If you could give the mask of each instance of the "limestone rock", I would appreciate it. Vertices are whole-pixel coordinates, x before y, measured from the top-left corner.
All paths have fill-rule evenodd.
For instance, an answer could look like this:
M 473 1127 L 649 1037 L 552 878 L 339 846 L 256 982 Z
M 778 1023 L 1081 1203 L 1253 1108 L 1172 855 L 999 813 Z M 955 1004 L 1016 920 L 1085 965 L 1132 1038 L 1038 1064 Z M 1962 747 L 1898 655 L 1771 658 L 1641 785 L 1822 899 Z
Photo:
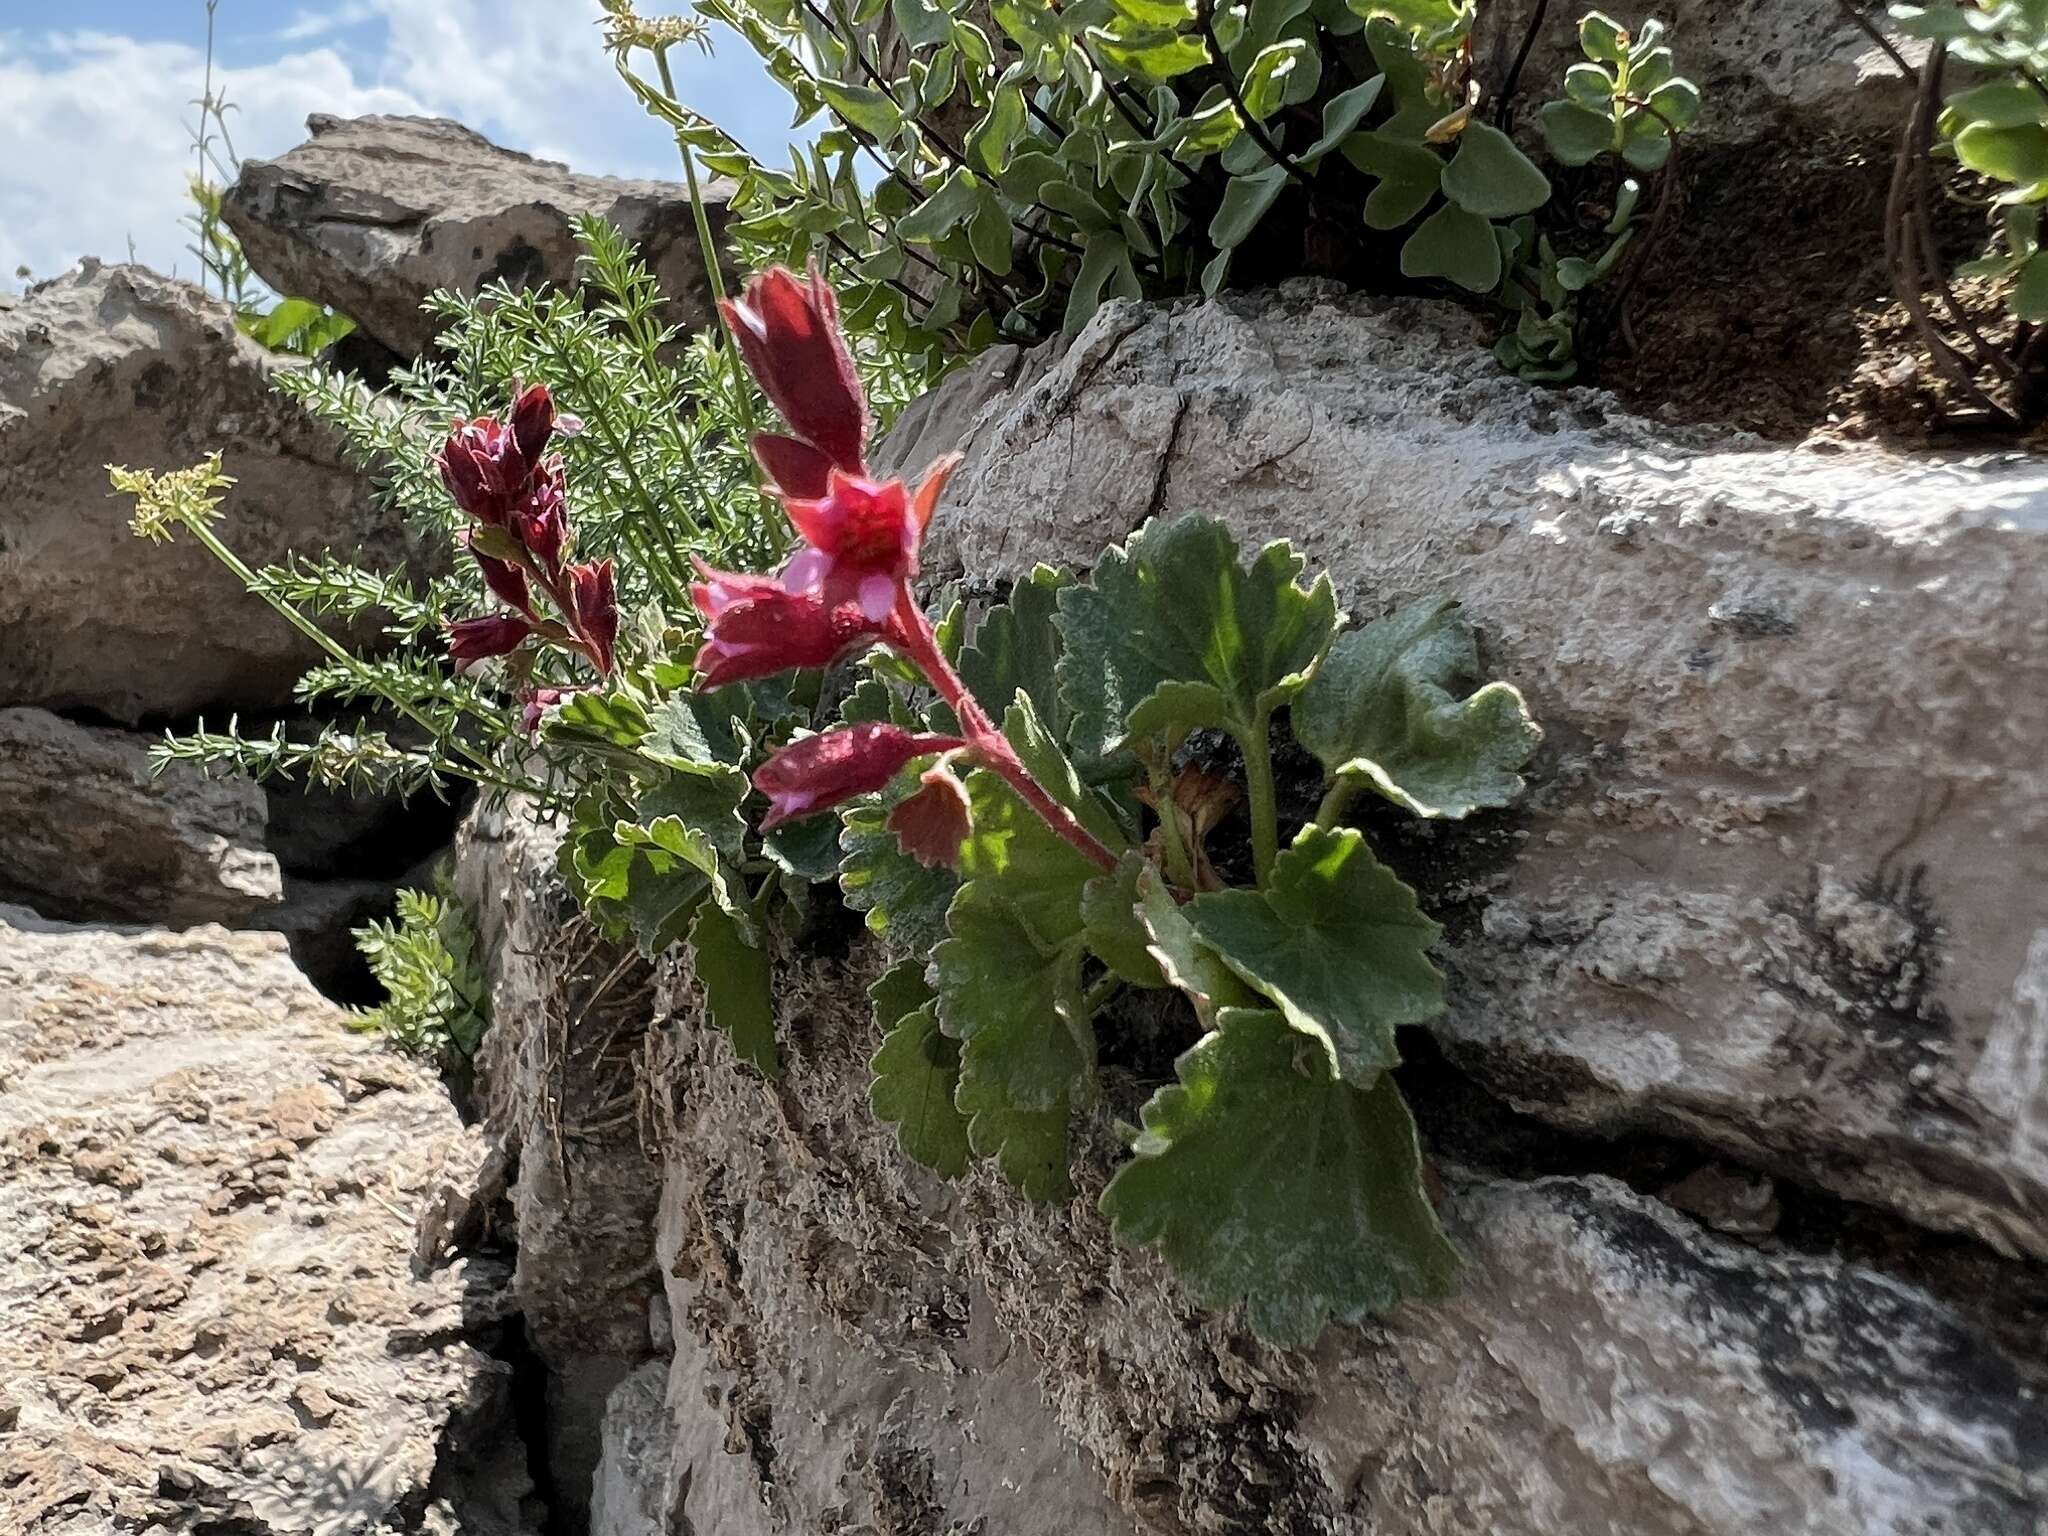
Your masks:
M 644 1041 L 654 1018 L 646 963 L 600 940 L 579 917 L 555 870 L 560 833 L 534 824 L 516 803 L 510 810 L 481 806 L 465 821 L 457 840 L 454 886 L 476 921 L 491 997 L 492 1023 L 476 1062 L 477 1096 L 497 1167 L 505 1170 L 518 1254 L 513 1289 L 531 1345 L 547 1368 L 548 1455 L 560 1496 L 556 1514 L 564 1529 L 579 1530 L 601 1452 L 601 1427 L 613 1389 L 650 1356 L 649 1303 L 661 1286 L 653 1254 L 658 1175 L 643 1146 L 639 1082 Z
M 120 730 L 79 725 L 34 708 L 0 710 L 0 891 L 51 917 L 128 919 L 178 927 L 208 922 L 239 923 L 278 905 L 283 895 L 278 863 L 264 847 L 265 803 L 261 790 L 245 781 L 214 779 L 182 763 L 152 778 L 147 738 Z
M 785 1079 L 772 1085 L 738 1067 L 724 1038 L 685 1020 L 660 1085 L 670 1107 L 660 1247 L 677 1337 L 666 1402 L 674 1427 L 668 1462 L 631 1456 L 650 1410 L 644 1385 L 618 1400 L 616 1467 L 641 1466 L 635 1508 L 684 1508 L 695 1528 L 745 1536 L 844 1529 L 1304 1536 L 1741 1536 L 1762 1529 L 1793 1536 L 2032 1536 L 2048 1518 L 2044 1355 L 2010 1355 L 1980 1315 L 2023 1294 L 1973 1298 L 1969 1314 L 1923 1287 L 1824 1252 L 1768 1251 L 1723 1238 L 1608 1177 L 1512 1178 L 1451 1169 L 1445 1220 L 1467 1263 L 1455 1296 L 1357 1329 L 1332 1329 L 1308 1355 L 1263 1349 L 1226 1318 L 1198 1314 L 1161 1264 L 1116 1244 L 1092 1206 L 1120 1149 L 1104 1115 L 1082 1132 L 1074 1202 L 1034 1208 L 983 1167 L 951 1187 L 911 1165 L 866 1111 L 864 1063 L 876 1040 L 861 991 L 874 961 L 783 960 Z M 1134 1085 L 1112 1070 L 1104 1086 L 1112 1108 L 1129 1118 Z
M 224 501 L 221 533 L 255 567 L 298 553 L 364 551 L 367 564 L 402 568 L 411 550 L 394 517 L 374 507 L 368 484 L 345 465 L 337 437 L 270 388 L 276 370 L 290 365 L 238 333 L 229 307 L 184 284 L 134 266 L 87 264 L 31 290 L 16 308 L 0 314 L 0 658 L 0 704 L 88 711 L 123 723 L 284 704 L 312 648 L 188 537 L 153 547 L 129 533 L 130 504 L 108 494 L 107 463 L 162 470 L 185 467 L 218 447 L 237 484 Z
M 1520 685 L 1549 735 L 1526 809 L 1385 842 L 1450 922 L 1451 1013 L 1434 1028 L 1455 1059 L 1516 1105 L 1574 1128 L 1660 1130 L 2016 1253 L 2048 1258 L 2048 688 L 2048 462 L 2021 454 L 1907 456 L 1875 447 L 1767 447 L 1741 437 L 1659 431 L 1592 390 L 1540 391 L 1503 374 L 1479 345 L 1474 321 L 1437 305 L 1346 299 L 1303 283 L 1276 294 L 1172 308 L 1112 304 L 1062 353 L 995 352 L 910 411 L 880 457 L 900 469 L 959 445 L 971 452 L 934 524 L 928 569 L 992 579 L 1045 559 L 1081 569 L 1151 515 L 1218 514 L 1251 546 L 1284 535 L 1334 572 L 1344 604 L 1364 619 L 1426 593 L 1456 595 L 1482 631 L 1487 673 Z
M 202 928 L 182 933 L 62 927 L 0 908 L 0 1222 L 10 1236 L 0 1257 L 0 1395 L 9 1405 L 0 1500 L 11 1532 L 72 1536 L 118 1529 L 229 1530 L 260 1536 L 348 1531 L 523 1536 L 539 1527 L 507 1418 L 508 1368 L 483 1353 L 503 1317 L 502 1275 L 478 1259 L 431 1270 L 413 1265 L 413 1213 L 440 1181 L 472 1179 L 480 1152 L 432 1075 L 360 1036 L 298 976 L 277 937 Z M 465 1481 L 470 1467 L 490 1469 L 480 1490 Z
M 670 1421 L 666 1403 L 668 1368 L 665 1361 L 651 1360 L 623 1380 L 609 1398 L 601 1430 L 603 1453 L 592 1490 L 590 1536 L 670 1536 L 678 1527 L 659 1500 L 669 1487 Z
M 636 244 L 670 302 L 666 322 L 694 330 L 712 313 L 690 200 L 680 184 L 590 176 L 496 146 L 479 134 L 445 119 L 381 116 L 346 119 L 317 114 L 308 119 L 309 140 L 276 160 L 245 162 L 225 201 L 225 217 L 256 271 L 277 290 L 318 299 L 353 317 L 364 332 L 404 358 L 424 354 L 437 327 L 419 304 L 437 289 L 471 292 L 496 279 L 522 288 L 570 282 L 576 255 L 572 219 L 595 214 L 615 224 Z M 702 187 L 714 233 L 722 230 L 729 183 L 713 179 Z

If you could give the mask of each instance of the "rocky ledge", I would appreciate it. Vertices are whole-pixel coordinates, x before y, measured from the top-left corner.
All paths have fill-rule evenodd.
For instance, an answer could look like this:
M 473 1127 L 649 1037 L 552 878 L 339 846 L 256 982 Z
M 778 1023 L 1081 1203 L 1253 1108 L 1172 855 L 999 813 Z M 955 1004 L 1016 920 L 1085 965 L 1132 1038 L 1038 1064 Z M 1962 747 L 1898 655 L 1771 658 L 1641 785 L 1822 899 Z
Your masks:
M 509 1415 L 511 1368 L 494 1357 L 506 1311 L 502 1272 L 486 1259 L 448 1258 L 434 1226 L 422 1238 L 415 1216 L 448 1211 L 448 1191 L 474 1186 L 482 1142 L 463 1130 L 438 1080 L 348 1029 L 289 962 L 282 938 L 202 927 L 184 933 L 61 926 L 0 907 L 0 1278 L 0 1526 L 27 1536 L 88 1536 L 138 1529 L 287 1536 L 358 1532 L 523 1536 L 540 1528 L 523 1450 Z

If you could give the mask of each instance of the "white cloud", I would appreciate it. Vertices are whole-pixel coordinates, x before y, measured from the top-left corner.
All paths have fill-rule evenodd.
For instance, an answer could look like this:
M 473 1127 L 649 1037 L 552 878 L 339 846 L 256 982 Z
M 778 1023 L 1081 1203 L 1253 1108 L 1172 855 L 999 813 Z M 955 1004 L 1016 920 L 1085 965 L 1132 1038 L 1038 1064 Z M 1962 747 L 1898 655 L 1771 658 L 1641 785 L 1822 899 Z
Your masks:
M 185 185 L 195 166 L 187 125 L 203 81 L 204 55 L 195 47 L 99 34 L 75 34 L 43 39 L 32 48 L 20 34 L 0 36 L 0 182 L 0 279 L 24 264 L 38 276 L 54 275 L 83 254 L 126 260 L 131 239 L 138 258 L 160 270 L 195 273 L 178 221 L 188 212 Z M 361 85 L 338 53 L 318 49 L 284 54 L 258 68 L 216 70 L 216 87 L 237 109 L 228 117 L 238 150 L 247 155 L 274 154 L 301 140 L 309 112 L 405 112 L 422 110 L 417 99 L 402 89 Z
M 455 117 L 509 146 L 601 174 L 677 177 L 670 136 L 641 112 L 599 43 L 597 0 L 307 0 L 276 30 L 238 33 L 224 22 L 220 52 L 240 67 L 216 71 L 217 88 L 237 107 L 229 119 L 238 151 L 247 158 L 276 156 L 302 140 L 308 113 L 424 112 Z M 0 32 L 0 285 L 23 263 L 38 276 L 54 275 L 84 253 L 125 260 L 132 239 L 137 258 L 161 270 L 195 273 L 178 221 L 188 212 L 185 185 L 194 163 L 187 127 L 203 78 L 204 55 L 197 46 L 99 33 Z M 766 157 L 780 162 L 789 106 L 741 40 L 729 37 L 714 60 L 690 50 L 674 56 L 682 96 Z

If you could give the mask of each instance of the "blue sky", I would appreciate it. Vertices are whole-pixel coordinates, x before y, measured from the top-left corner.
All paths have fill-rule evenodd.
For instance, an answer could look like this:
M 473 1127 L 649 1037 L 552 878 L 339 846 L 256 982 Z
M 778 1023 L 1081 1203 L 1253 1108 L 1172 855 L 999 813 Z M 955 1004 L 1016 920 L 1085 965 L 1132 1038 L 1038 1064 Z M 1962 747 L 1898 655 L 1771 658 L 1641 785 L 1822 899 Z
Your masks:
M 502 143 L 598 174 L 677 177 L 673 143 L 633 102 L 599 44 L 597 0 L 220 0 L 216 20 L 216 84 L 239 109 L 229 118 L 241 155 L 274 157 L 301 140 L 308 113 L 422 112 L 455 117 Z M 202 85 L 205 18 L 204 0 L 73 0 L 62 6 L 0 0 L 0 286 L 15 286 L 18 266 L 38 277 L 56 275 L 82 255 L 137 260 L 190 277 L 194 268 L 178 224 L 193 159 L 185 126 Z M 765 157 L 781 162 L 791 135 L 787 98 L 769 81 L 743 43 L 727 35 L 711 59 L 692 51 L 675 56 L 681 95 Z

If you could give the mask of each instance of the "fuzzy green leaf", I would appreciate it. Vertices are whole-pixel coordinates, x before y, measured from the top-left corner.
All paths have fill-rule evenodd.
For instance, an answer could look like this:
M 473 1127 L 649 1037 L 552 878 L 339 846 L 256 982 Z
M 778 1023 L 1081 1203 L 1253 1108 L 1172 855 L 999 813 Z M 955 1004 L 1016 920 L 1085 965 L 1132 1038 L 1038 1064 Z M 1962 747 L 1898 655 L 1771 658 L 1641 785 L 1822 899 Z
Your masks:
M 1251 174 L 1231 177 L 1208 230 L 1211 243 L 1221 250 L 1233 249 L 1247 238 L 1270 209 L 1289 180 L 1287 169 L 1277 165 L 1270 165 Z
M 1057 687 L 1056 668 L 1062 642 L 1055 620 L 1058 592 L 1073 581 L 1070 575 L 1041 564 L 1014 585 L 1006 602 L 991 609 L 978 625 L 971 641 L 959 654 L 957 671 L 973 696 L 993 718 L 1002 718 L 1020 689 L 1029 696 L 1039 718 L 1057 739 L 1065 735 L 1065 712 Z
M 1432 149 L 1420 143 L 1402 142 L 1381 131 L 1354 135 L 1343 142 L 1340 152 L 1360 170 L 1380 179 L 1365 204 L 1364 220 L 1369 228 L 1382 231 L 1403 227 L 1418 215 L 1439 192 L 1444 163 Z
M 1079 998 L 1085 932 L 1080 913 L 1082 893 L 1096 868 L 1055 835 L 994 775 L 982 770 L 968 780 L 975 829 L 961 850 L 964 883 L 947 914 L 947 938 L 932 951 L 930 973 L 938 990 L 938 1019 L 946 1034 L 962 1044 L 957 1107 L 970 1118 L 970 1142 L 976 1154 L 994 1157 L 1007 1178 L 1035 1200 L 1057 1200 L 1072 1192 L 1067 1172 L 1067 1120 L 1075 1103 L 1093 1089 L 1093 1036 Z
M 1555 101 L 1545 104 L 1539 111 L 1539 122 L 1552 154 L 1561 164 L 1574 167 L 1584 165 L 1615 147 L 1615 125 L 1611 115 L 1574 102 Z
M 842 811 L 840 889 L 847 906 L 866 914 L 866 926 L 896 947 L 916 955 L 928 952 L 945 934 L 945 914 L 959 886 L 959 878 L 948 868 L 928 868 L 901 850 L 896 835 L 885 826 L 888 811 L 919 787 L 917 774 L 907 770 L 879 796 Z
M 953 1103 L 959 1075 L 959 1046 L 938 1028 L 934 994 L 924 978 L 925 962 L 919 959 L 902 962 L 884 974 L 868 991 L 884 1041 L 871 1060 L 870 1104 L 879 1118 L 896 1126 L 900 1145 L 911 1158 L 949 1178 L 963 1174 L 971 1157 L 967 1121 Z
M 1188 910 L 1197 933 L 1239 976 L 1278 1005 L 1292 1027 L 1320 1041 L 1334 1070 L 1355 1086 L 1366 1088 L 1399 1060 L 1394 1034 L 1399 1027 L 1424 1022 L 1443 1011 L 1443 979 L 1426 955 L 1441 930 L 1419 910 L 1413 891 L 1374 858 L 1356 829 L 1326 831 L 1310 825 L 1278 856 L 1268 890 L 1231 890 L 1198 896 Z
M 1495 682 L 1461 698 L 1454 691 L 1476 680 L 1478 661 L 1474 637 L 1450 599 L 1418 603 L 1338 638 L 1317 674 L 1295 703 L 1291 717 L 1296 738 L 1320 759 L 1330 777 L 1358 779 L 1388 799 L 1423 817 L 1459 819 L 1478 809 L 1508 805 L 1523 789 L 1520 772 L 1542 737 L 1516 688 Z
M 1476 120 L 1468 123 L 1458 139 L 1458 150 L 1442 174 L 1442 188 L 1447 198 L 1467 211 L 1488 218 L 1509 218 L 1538 209 L 1550 198 L 1550 183 L 1541 170 L 1499 129 Z
M 1065 650 L 1058 667 L 1060 686 L 1074 720 L 1069 740 L 1082 762 L 1104 758 L 1133 737 L 1176 733 L 1210 725 L 1249 735 L 1297 691 L 1331 636 L 1337 617 L 1336 597 L 1326 574 L 1306 589 L 1297 582 L 1305 561 L 1282 541 L 1269 544 L 1245 567 L 1229 529 L 1213 519 L 1193 517 L 1170 523 L 1152 522 L 1106 553 L 1090 580 L 1058 595 Z
M 749 942 L 741 922 L 714 903 L 705 901 L 698 908 L 688 936 L 692 970 L 703 992 L 707 1019 L 731 1038 L 736 1055 L 773 1079 L 781 1072 L 775 1037 L 773 970 L 768 952 Z
M 1390 1077 L 1363 1092 L 1331 1076 L 1318 1054 L 1270 1010 L 1227 1010 L 1221 1024 L 1176 1061 L 1177 1081 L 1147 1102 L 1133 1156 L 1105 1190 L 1099 1206 L 1121 1241 L 1157 1246 L 1203 1304 L 1221 1309 L 1243 1302 L 1253 1331 L 1274 1344 L 1307 1347 L 1330 1321 L 1353 1322 L 1410 1299 L 1438 1299 L 1448 1294 L 1459 1263 L 1421 1185 L 1421 1158 L 1412 1118 Z
M 1199 936 L 1185 909 L 1174 898 L 1157 870 L 1148 866 L 1139 872 L 1135 885 L 1138 916 L 1148 936 L 1148 952 L 1169 985 L 1179 988 L 1189 999 L 1205 1028 L 1213 1028 L 1220 1009 L 1255 1006 L 1260 999 Z
M 1126 854 L 1115 872 L 1094 877 L 1083 890 L 1081 909 L 1088 949 L 1121 979 L 1136 986 L 1154 988 L 1168 985 L 1158 958 L 1151 953 L 1152 937 L 1138 915 L 1141 898 L 1141 882 L 1150 866 L 1136 854 Z
M 824 78 L 816 80 L 816 89 L 837 117 L 877 139 L 887 141 L 902 126 L 902 111 L 894 100 L 880 90 Z
M 1502 268 L 1500 249 L 1489 220 L 1449 202 L 1421 224 L 1403 247 L 1399 264 L 1404 275 L 1413 278 L 1444 278 L 1474 292 L 1488 293 L 1499 284 Z

